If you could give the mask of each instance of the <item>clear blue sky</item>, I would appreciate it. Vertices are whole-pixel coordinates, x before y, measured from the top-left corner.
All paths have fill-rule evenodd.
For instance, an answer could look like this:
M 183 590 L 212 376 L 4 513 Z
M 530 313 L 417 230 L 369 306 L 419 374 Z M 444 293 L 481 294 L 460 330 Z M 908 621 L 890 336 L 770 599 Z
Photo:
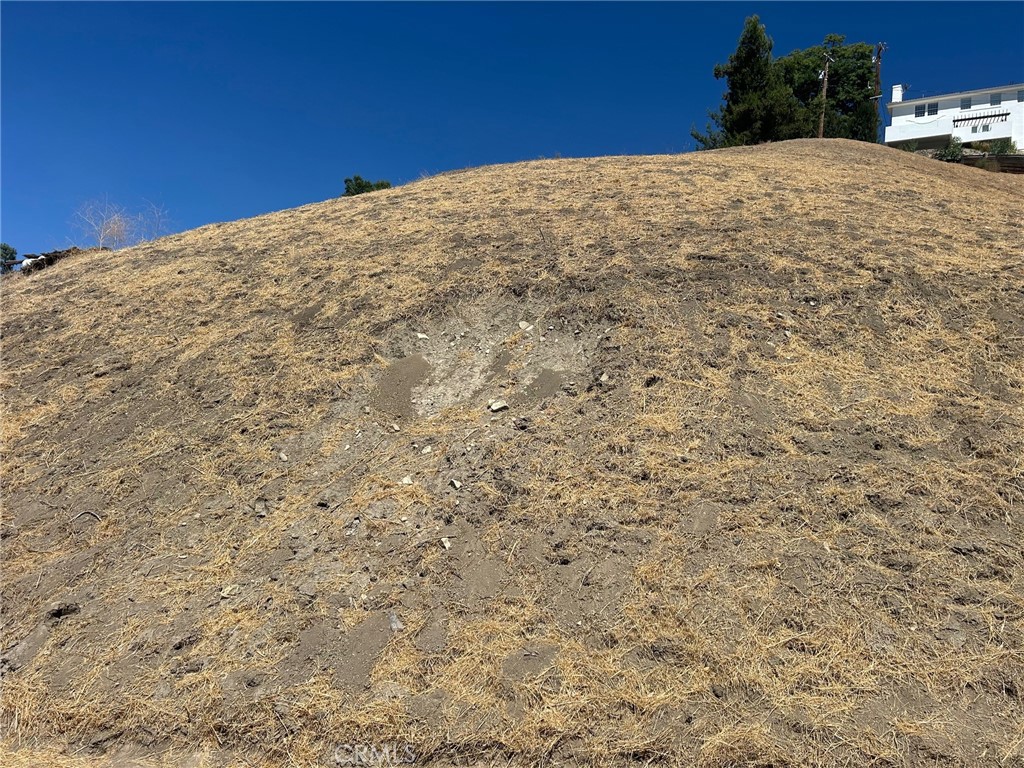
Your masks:
M 1024 2 L 807 3 L 447 3 L 1 3 L 0 8 L 0 159 L 2 239 L 24 253 L 65 247 L 77 238 L 69 222 L 77 205 L 100 196 L 133 208 L 148 200 L 165 206 L 177 231 L 336 197 L 352 174 L 399 184 L 444 170 L 554 156 L 667 153 L 692 150 L 689 128 L 705 126 L 707 110 L 718 105 L 724 86 L 711 73 L 734 49 L 746 15 L 759 13 L 779 55 L 821 42 L 826 33 L 846 34 L 848 42 L 888 42 L 882 73 L 886 100 L 893 82 L 910 83 L 910 96 L 1024 81 Z

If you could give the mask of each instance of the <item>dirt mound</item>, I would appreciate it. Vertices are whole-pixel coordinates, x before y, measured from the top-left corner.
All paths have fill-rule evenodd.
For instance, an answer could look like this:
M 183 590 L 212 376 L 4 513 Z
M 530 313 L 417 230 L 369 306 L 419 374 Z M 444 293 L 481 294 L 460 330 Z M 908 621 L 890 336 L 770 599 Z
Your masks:
M 1024 464 L 1024 209 L 1021 180 L 849 141 L 806 141 L 681 156 L 540 161 L 443 175 L 404 187 L 195 230 L 117 254 L 77 254 L 36 275 L 4 280 L 3 717 L 9 761 L 15 764 L 396 764 L 773 765 L 1019 765 L 1024 758 Z

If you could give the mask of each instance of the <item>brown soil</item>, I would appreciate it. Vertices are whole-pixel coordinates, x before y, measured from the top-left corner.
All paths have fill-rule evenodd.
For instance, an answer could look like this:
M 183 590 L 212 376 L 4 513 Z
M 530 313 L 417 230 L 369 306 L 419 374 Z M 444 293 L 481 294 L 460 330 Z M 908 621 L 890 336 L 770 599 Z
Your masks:
M 3 726 L 7 765 L 336 765 L 351 744 L 406 746 L 419 764 L 1024 766 L 1024 230 L 1022 180 L 847 141 L 802 141 L 702 154 L 542 161 L 441 175 L 403 187 L 190 231 L 116 254 L 75 254 L 40 272 L 3 279 Z

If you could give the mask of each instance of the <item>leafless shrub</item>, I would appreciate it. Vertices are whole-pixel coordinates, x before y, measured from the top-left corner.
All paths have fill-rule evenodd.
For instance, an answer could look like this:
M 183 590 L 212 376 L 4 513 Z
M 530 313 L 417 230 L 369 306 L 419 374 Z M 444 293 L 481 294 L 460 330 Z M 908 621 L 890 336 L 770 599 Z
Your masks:
M 155 239 L 169 233 L 170 218 L 167 209 L 162 205 L 146 200 L 146 206 L 136 215 L 137 232 L 141 241 L 147 241 Z
M 84 238 L 99 247 L 106 247 L 115 250 L 153 239 L 167 233 L 169 221 L 167 211 L 163 206 L 146 201 L 146 206 L 141 211 L 133 212 L 124 206 L 104 198 L 85 202 L 74 213 L 73 223 Z

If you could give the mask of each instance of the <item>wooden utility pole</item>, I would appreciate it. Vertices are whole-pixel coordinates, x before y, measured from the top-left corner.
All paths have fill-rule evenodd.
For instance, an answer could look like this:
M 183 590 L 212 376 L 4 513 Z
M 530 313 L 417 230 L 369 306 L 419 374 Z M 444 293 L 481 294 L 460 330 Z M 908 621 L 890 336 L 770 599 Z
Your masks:
M 883 42 L 879 42 L 876 47 L 875 64 L 875 96 L 880 98 L 882 96 L 881 75 L 881 69 L 882 55 L 885 50 L 887 50 L 887 45 Z
M 876 49 L 876 54 L 874 58 L 875 68 L 875 94 L 874 99 L 877 100 L 876 109 L 876 115 L 877 125 L 880 129 L 885 123 L 885 117 L 882 107 L 883 101 L 881 71 L 882 54 L 887 48 L 886 42 L 878 42 Z M 876 135 L 876 140 L 881 140 L 883 133 L 880 135 Z
M 825 58 L 825 65 L 822 78 L 823 82 L 822 91 L 822 103 L 819 123 L 818 138 L 821 139 L 824 135 L 824 126 L 826 106 L 829 64 L 832 60 L 831 56 L 826 51 Z

